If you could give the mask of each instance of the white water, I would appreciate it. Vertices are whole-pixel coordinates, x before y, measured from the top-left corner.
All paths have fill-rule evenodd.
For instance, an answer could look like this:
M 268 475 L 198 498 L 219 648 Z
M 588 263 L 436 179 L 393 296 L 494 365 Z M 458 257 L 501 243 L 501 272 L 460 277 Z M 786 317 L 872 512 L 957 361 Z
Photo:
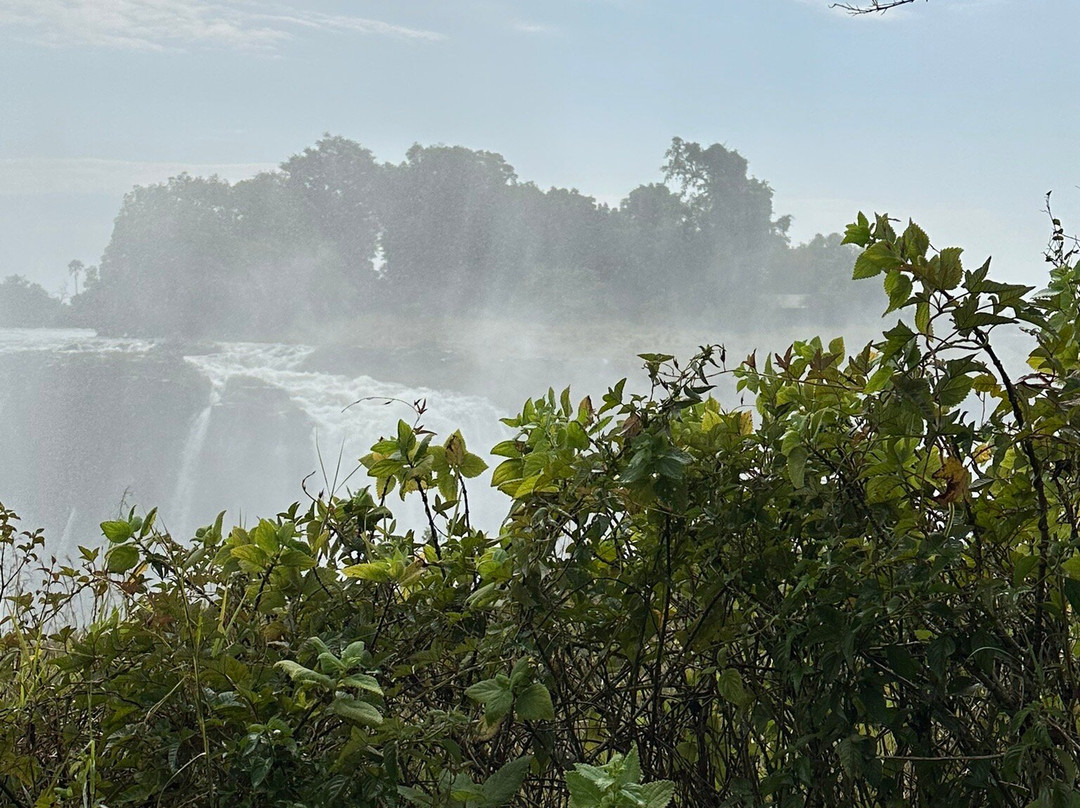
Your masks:
M 194 419 L 184 446 L 180 461 L 180 465 L 175 492 L 169 513 L 180 525 L 187 526 L 192 524 L 192 514 L 196 475 L 209 429 L 211 414 L 214 406 L 220 399 L 219 391 L 215 388 L 211 394 L 211 401 Z
M 107 354 L 114 353 L 135 354 L 146 353 L 156 344 L 152 341 L 143 339 L 98 337 L 94 331 L 86 329 L 54 329 L 4 328 L 0 327 L 0 355 L 23 353 L 37 351 L 57 355 L 86 354 Z
M 219 352 L 183 357 L 211 382 L 211 402 L 195 422 L 184 456 L 194 464 L 202 449 L 212 411 L 220 403 L 230 381 L 243 377 L 284 392 L 310 423 L 311 468 L 315 489 L 340 493 L 345 488 L 356 490 L 370 481 L 357 461 L 383 436 L 395 434 L 398 418 L 433 431 L 443 439 L 460 428 L 472 451 L 486 455 L 489 448 L 507 436 L 499 421 L 500 413 L 484 398 L 378 381 L 367 375 L 353 377 L 301 370 L 303 363 L 314 350 L 309 346 L 253 343 L 218 344 Z M 501 517 L 506 502 L 482 480 L 474 488 L 471 505 L 478 518 L 493 528 Z M 415 528 L 421 524 L 418 502 L 395 508 L 404 523 Z M 183 501 L 180 507 L 181 524 L 188 525 L 191 503 Z M 180 480 L 190 480 L 193 471 L 185 469 Z M 420 416 L 413 407 L 419 403 L 427 408 Z

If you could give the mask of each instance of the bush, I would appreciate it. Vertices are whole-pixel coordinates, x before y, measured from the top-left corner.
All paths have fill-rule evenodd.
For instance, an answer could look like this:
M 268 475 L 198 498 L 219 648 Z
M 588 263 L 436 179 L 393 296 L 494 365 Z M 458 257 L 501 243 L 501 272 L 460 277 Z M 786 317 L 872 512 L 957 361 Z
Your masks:
M 845 238 L 861 247 L 855 277 L 882 276 L 898 325 L 849 358 L 842 341 L 809 340 L 727 371 L 723 348 L 707 348 L 683 365 L 667 355 L 643 355 L 653 393 L 631 396 L 620 383 L 596 403 L 547 392 L 506 422 L 518 434 L 497 447 L 493 483 L 510 497 L 510 511 L 497 536 L 471 525 L 465 483 L 485 470 L 458 433 L 439 443 L 422 427 L 403 422 L 363 460 L 375 483 L 354 495 L 296 506 L 250 529 L 223 530 L 221 518 L 185 543 L 155 530 L 153 514 L 103 524 L 107 549 L 83 549 L 80 565 L 45 565 L 46 587 L 36 595 L 7 590 L 0 672 L 0 787 L 16 805 L 461 806 L 663 805 L 854 805 L 1058 806 L 1080 804 L 1076 762 L 1080 748 L 1078 481 L 1080 470 L 1080 266 L 1057 238 L 1049 287 L 1041 292 L 988 279 L 988 265 L 966 271 L 955 248 L 931 254 L 928 237 L 913 223 L 899 235 L 886 217 L 858 218 Z M 996 347 L 996 329 L 1019 324 L 1032 336 L 1031 374 L 1012 379 Z M 393 496 L 421 498 L 429 525 L 424 535 L 398 529 L 387 503 Z M 732 372 L 757 406 L 725 410 L 709 395 L 715 374 Z M 34 560 L 41 552 L 41 536 L 20 534 L 5 513 L 2 544 Z M 80 603 L 89 619 L 61 618 Z

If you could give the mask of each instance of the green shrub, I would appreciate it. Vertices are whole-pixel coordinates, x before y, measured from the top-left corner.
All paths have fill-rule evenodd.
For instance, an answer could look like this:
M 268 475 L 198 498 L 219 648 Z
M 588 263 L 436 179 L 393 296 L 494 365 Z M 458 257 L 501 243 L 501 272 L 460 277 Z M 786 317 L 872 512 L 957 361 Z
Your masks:
M 547 392 L 506 422 L 517 434 L 494 448 L 493 483 L 510 497 L 509 513 L 497 536 L 472 526 L 465 483 L 485 470 L 457 432 L 441 443 L 419 425 L 403 422 L 364 459 L 373 487 L 225 532 L 221 518 L 183 543 L 155 529 L 154 513 L 103 524 L 107 549 L 83 549 L 79 564 L 42 564 L 43 589 L 24 592 L 6 576 L 0 640 L 0 790 L 14 805 L 447 806 L 681 805 L 872 806 L 1067 806 L 1080 804 L 1076 761 L 1080 756 L 1080 522 L 1080 268 L 1058 229 L 1048 289 L 990 281 L 987 267 L 964 269 L 957 249 L 932 252 L 922 230 L 860 216 L 845 238 L 861 247 L 855 277 L 881 276 L 898 321 L 878 342 L 849 356 L 842 341 L 809 340 L 727 371 L 723 348 L 707 348 L 684 364 L 667 355 L 644 355 L 652 394 L 628 394 L 620 383 L 596 403 Z M 1018 325 L 1031 335 L 1030 373 L 1013 379 L 998 351 L 997 329 Z M 0 519 L 0 547 L 34 566 L 42 552 L 40 534 L 20 534 L 6 510 Z M 420 497 L 428 520 L 424 535 L 399 529 L 387 504 L 397 497 Z M 732 373 L 755 406 L 725 410 L 709 395 L 717 373 Z

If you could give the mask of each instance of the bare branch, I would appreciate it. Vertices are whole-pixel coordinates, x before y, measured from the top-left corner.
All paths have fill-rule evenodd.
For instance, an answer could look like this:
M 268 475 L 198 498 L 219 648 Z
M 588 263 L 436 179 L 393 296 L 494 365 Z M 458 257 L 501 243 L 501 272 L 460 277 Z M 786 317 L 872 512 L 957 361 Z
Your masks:
M 831 8 L 838 8 L 846 11 L 853 15 L 859 15 L 875 13 L 883 13 L 894 8 L 916 2 L 916 0 L 872 0 L 869 4 L 861 3 L 863 4 L 837 2 L 830 5 Z

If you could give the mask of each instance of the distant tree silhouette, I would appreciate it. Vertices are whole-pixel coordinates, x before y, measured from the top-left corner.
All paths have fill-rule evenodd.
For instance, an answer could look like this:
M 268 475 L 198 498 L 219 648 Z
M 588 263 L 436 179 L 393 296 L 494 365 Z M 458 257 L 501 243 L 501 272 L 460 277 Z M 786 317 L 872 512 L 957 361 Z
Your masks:
M 82 261 L 76 259 L 69 262 L 68 267 L 69 275 L 74 279 L 75 291 L 75 295 L 78 296 L 79 292 L 79 276 L 84 273 L 86 268 Z
M 748 160 L 726 146 L 673 139 L 663 168 L 665 182 L 640 185 L 613 208 L 574 188 L 542 188 L 519 180 L 513 167 L 498 153 L 455 146 L 412 146 L 401 164 L 380 164 L 360 143 L 327 134 L 319 142 L 284 161 L 278 170 L 236 183 L 181 175 L 161 184 L 133 189 L 125 198 L 98 270 L 73 262 L 70 269 L 80 287 L 72 311 L 80 323 L 109 332 L 200 338 L 315 339 L 377 313 L 402 320 L 507 315 L 543 322 L 574 322 L 597 317 L 667 324 L 756 325 L 776 311 L 778 295 L 808 297 L 806 310 L 849 316 L 852 285 L 831 282 L 848 277 L 846 252 L 830 241 L 795 250 L 788 243 L 789 216 L 774 216 L 772 187 L 749 174 Z

